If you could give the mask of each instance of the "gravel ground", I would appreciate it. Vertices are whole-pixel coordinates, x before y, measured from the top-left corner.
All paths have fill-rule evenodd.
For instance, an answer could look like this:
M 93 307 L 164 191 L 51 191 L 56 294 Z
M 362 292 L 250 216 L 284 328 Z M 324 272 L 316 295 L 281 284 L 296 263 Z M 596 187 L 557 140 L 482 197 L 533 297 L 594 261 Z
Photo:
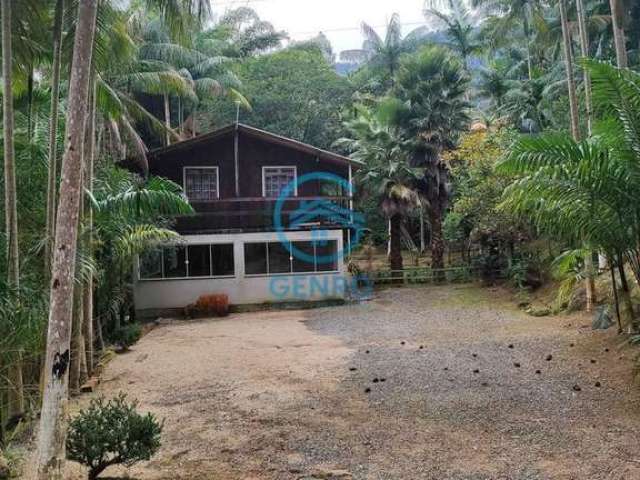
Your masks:
M 591 332 L 587 317 L 571 316 L 533 318 L 514 309 L 503 292 L 464 286 L 384 290 L 368 303 L 300 312 L 271 312 L 236 315 L 224 320 L 167 323 L 151 332 L 130 353 L 116 357 L 107 370 L 101 392 L 113 395 L 122 389 L 141 401 L 141 406 L 166 419 L 163 449 L 153 460 L 128 472 L 140 480 L 213 479 L 302 479 L 325 478 L 468 480 L 616 480 L 640 478 L 640 454 L 637 440 L 640 429 L 640 392 L 633 383 L 631 353 L 619 350 L 615 332 Z

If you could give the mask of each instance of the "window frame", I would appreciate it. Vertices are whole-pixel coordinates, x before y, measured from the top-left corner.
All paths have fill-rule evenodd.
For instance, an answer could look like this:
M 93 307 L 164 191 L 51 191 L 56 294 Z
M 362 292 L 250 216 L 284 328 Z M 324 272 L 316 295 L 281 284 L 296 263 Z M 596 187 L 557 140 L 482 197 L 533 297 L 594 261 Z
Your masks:
M 165 246 L 160 247 L 161 276 L 161 278 L 142 278 L 140 255 L 138 257 L 137 273 L 139 282 L 150 282 L 173 281 L 196 280 L 229 279 L 233 279 L 237 278 L 237 263 L 235 257 L 235 243 L 231 242 L 199 242 Z M 185 266 L 187 274 L 189 274 L 189 247 L 194 246 L 209 246 L 210 258 L 210 272 L 213 272 L 213 256 L 212 245 L 222 245 L 231 246 L 234 253 L 233 261 L 234 263 L 234 273 L 230 275 L 190 276 L 180 277 L 166 277 L 164 269 L 164 249 L 180 246 L 184 246 L 185 250 Z
M 188 200 L 192 203 L 206 203 L 214 200 L 191 200 L 188 193 L 186 180 L 187 176 L 187 172 L 189 169 L 206 170 L 216 170 L 216 192 L 215 201 L 220 199 L 220 172 L 218 166 L 197 166 L 191 165 L 189 166 L 183 166 L 183 189 L 184 193 Z
M 294 189 L 293 196 L 298 198 L 298 190 L 297 179 L 298 177 L 297 166 L 293 165 L 269 165 L 265 166 L 262 166 L 262 197 L 269 199 L 277 199 L 279 196 L 273 197 L 266 195 L 266 174 L 267 170 L 272 169 L 284 169 L 293 170 L 294 178 Z
M 318 270 L 317 251 L 316 241 L 312 240 L 288 240 L 289 244 L 304 242 L 312 242 L 314 245 L 314 270 L 306 272 L 295 272 L 293 268 L 294 256 L 290 254 L 290 264 L 291 272 L 287 273 L 269 273 L 269 243 L 280 243 L 276 240 L 247 241 L 243 242 L 243 255 L 245 254 L 244 245 L 251 244 L 266 244 L 266 261 L 267 273 L 253 274 L 246 274 L 246 262 L 244 256 L 243 259 L 244 267 L 243 276 L 246 278 L 261 278 L 278 277 L 312 275 L 333 275 L 341 272 L 341 267 L 339 259 L 336 262 L 336 270 Z M 338 248 L 338 241 L 335 239 L 330 239 L 326 241 L 336 242 L 336 248 Z

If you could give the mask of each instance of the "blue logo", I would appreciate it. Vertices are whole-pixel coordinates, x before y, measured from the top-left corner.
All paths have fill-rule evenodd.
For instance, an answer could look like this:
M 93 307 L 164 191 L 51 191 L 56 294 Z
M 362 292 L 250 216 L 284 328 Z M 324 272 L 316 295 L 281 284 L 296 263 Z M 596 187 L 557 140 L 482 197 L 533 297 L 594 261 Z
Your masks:
M 323 172 L 317 172 L 305 175 L 290 182 L 280 193 L 276 202 L 273 215 L 275 229 L 278 233 L 278 239 L 294 258 L 307 263 L 328 265 L 335 264 L 349 255 L 354 246 L 359 244 L 365 223 L 363 215 L 352 210 L 350 201 L 346 206 L 338 203 L 330 198 L 315 198 L 311 200 L 300 200 L 298 208 L 289 214 L 289 222 L 283 219 L 285 206 L 288 201 L 292 201 L 302 185 L 312 182 L 329 186 L 346 195 L 347 199 L 353 198 L 354 191 L 353 185 L 343 178 L 335 174 Z M 343 250 L 319 256 L 315 256 L 296 248 L 286 235 L 286 230 L 298 230 L 305 227 L 312 228 L 312 240 L 319 246 L 326 246 L 328 242 L 327 231 L 322 229 L 324 225 L 349 230 L 350 241 Z

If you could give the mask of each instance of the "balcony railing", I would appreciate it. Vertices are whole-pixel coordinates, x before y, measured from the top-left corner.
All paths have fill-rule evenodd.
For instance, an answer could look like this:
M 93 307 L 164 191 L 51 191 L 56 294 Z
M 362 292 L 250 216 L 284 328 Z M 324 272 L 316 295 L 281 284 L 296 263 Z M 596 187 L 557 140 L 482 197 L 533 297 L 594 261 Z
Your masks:
M 222 199 L 209 202 L 191 202 L 197 214 L 185 217 L 180 217 L 177 222 L 177 230 L 184 234 L 204 233 L 229 230 L 263 230 L 275 228 L 274 215 L 278 199 L 257 197 Z M 282 204 L 280 222 L 284 229 L 297 229 L 317 225 L 346 226 L 351 222 L 350 198 L 343 196 L 314 196 L 312 197 L 293 197 L 285 199 Z

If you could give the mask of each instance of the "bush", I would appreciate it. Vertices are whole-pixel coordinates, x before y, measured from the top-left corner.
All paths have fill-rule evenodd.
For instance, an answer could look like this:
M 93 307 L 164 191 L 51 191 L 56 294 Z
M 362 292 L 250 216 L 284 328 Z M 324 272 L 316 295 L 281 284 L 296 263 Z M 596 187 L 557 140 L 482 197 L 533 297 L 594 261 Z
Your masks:
M 114 343 L 124 350 L 126 350 L 131 346 L 135 344 L 141 337 L 142 333 L 142 329 L 139 323 L 131 323 L 121 327 L 113 332 L 112 337 Z
M 227 294 L 212 294 L 210 295 L 204 295 L 200 296 L 195 304 L 186 307 L 185 312 L 185 316 L 189 317 L 208 316 L 226 317 L 229 313 L 229 299 Z
M 136 401 L 128 402 L 125 394 L 121 394 L 117 397 L 107 401 L 104 397 L 93 399 L 87 409 L 83 410 L 71 421 L 67 441 L 67 458 L 87 466 L 90 470 L 88 476 L 89 480 L 95 480 L 107 467 L 118 464 L 130 466 L 140 461 L 148 460 L 159 450 L 162 426 L 151 413 L 142 416 L 136 410 L 138 405 Z

